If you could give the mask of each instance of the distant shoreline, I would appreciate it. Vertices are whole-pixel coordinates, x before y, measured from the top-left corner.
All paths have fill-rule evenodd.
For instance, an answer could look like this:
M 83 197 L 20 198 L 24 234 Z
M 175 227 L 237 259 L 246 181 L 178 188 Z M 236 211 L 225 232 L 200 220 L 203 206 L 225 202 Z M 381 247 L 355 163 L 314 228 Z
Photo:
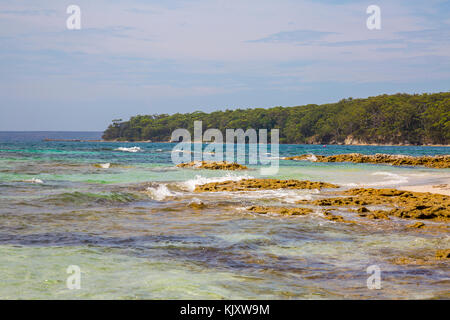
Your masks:
M 391 147 L 389 146 L 396 147 L 408 146 L 425 147 L 450 147 L 450 145 L 432 144 L 421 145 L 407 144 L 370 144 L 372 143 L 362 144 L 353 143 L 349 144 L 303 144 L 283 143 L 279 143 L 285 145 L 318 145 L 329 146 L 327 145 L 334 146 L 382 146 Z M 48 142 L 91 142 L 114 143 L 168 143 L 166 144 L 172 143 L 176 143 L 178 142 L 160 141 L 153 141 L 149 140 L 137 141 L 129 141 L 107 140 L 101 140 L 103 139 L 96 140 L 74 139 L 43 139 L 43 141 Z M 207 141 L 203 143 L 208 143 Z

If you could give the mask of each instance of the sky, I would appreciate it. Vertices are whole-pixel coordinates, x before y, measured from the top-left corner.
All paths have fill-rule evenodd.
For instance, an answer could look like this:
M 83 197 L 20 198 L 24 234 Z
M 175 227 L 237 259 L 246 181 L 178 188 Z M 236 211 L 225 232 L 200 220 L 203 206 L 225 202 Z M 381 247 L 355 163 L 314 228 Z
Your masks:
M 126 119 L 137 114 L 166 114 L 241 108 L 289 106 L 335 102 L 348 97 L 358 98 L 399 92 L 414 93 L 450 91 L 450 1 L 432 0 L 423 1 L 411 0 L 368 1 L 336 0 L 158 0 L 69 0 L 22 0 L 10 1 L 0 0 L 0 131 L 45 130 L 86 131 L 102 131 L 115 119 Z M 66 12 L 69 5 L 77 5 L 81 10 L 81 30 L 69 30 L 65 22 L 71 16 Z M 380 7 L 381 28 L 369 30 L 365 22 L 372 15 L 365 12 L 370 4 Z

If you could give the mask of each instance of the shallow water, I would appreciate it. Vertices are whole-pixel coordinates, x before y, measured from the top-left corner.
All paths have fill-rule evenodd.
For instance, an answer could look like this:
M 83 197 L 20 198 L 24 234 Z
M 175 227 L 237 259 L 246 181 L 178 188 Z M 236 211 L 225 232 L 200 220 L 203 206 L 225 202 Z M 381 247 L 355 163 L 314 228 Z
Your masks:
M 38 139 L 10 139 L 0 141 L 0 298 L 67 299 L 89 298 L 152 299 L 287 299 L 335 298 L 450 298 L 448 264 L 418 265 L 395 265 L 392 259 L 449 247 L 449 234 L 404 229 L 405 221 L 368 222 L 364 225 L 350 225 L 323 220 L 319 211 L 307 216 L 295 217 L 250 214 L 245 208 L 253 204 L 290 206 L 299 200 L 320 198 L 328 190 L 275 190 L 252 192 L 212 193 L 193 193 L 195 185 L 211 181 L 261 176 L 257 166 L 250 166 L 250 170 L 234 173 L 174 168 L 169 153 L 176 144 L 60 142 L 42 142 Z M 339 164 L 281 161 L 277 178 L 307 179 L 335 183 L 345 187 L 361 186 L 392 187 L 433 183 L 450 183 L 450 170 L 343 163 Z M 354 152 L 369 154 L 382 153 L 419 155 L 428 154 L 450 154 L 450 147 L 307 146 L 280 145 L 280 157 L 308 153 L 327 155 Z M 368 290 L 366 283 L 368 276 L 366 267 L 377 264 L 382 270 L 382 290 Z M 81 290 L 69 290 L 66 286 L 68 265 L 78 265 L 81 270 Z M 206 203 L 206 209 L 198 210 L 189 207 L 189 203 L 199 201 Z M 137 152 L 118 151 L 119 146 L 128 148 L 138 146 L 141 150 Z M 111 163 L 110 168 L 100 168 L 95 165 Z

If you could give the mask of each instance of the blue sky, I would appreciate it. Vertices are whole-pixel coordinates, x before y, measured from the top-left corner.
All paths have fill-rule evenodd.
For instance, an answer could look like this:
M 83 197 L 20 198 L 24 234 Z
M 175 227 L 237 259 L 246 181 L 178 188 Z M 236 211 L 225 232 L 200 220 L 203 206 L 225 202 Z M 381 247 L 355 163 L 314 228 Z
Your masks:
M 103 130 L 114 119 L 143 114 L 209 111 L 227 108 L 271 107 L 333 102 L 348 97 L 363 97 L 400 92 L 415 93 L 449 91 L 450 85 L 450 1 L 431 0 L 425 1 L 350 1 L 325 0 L 319 1 L 285 0 L 162 0 L 158 1 L 130 0 L 89 1 L 85 0 L 58 1 L 41 0 L 0 1 L 0 130 Z M 76 3 L 81 9 L 82 30 L 67 30 L 66 25 L 66 7 Z M 366 8 L 374 4 L 381 8 L 381 30 L 368 30 Z

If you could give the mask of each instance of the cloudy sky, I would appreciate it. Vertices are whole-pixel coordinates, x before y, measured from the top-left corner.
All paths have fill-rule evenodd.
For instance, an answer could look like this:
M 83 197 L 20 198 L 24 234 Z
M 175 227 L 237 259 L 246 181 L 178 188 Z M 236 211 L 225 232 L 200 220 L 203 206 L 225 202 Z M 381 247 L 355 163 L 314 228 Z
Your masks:
M 318 1 L 288 0 L 90 0 L 29 0 L 1 1 L 0 5 L 0 130 L 103 130 L 115 118 L 128 119 L 131 115 L 144 114 L 207 111 L 230 108 L 285 106 L 332 102 L 348 97 L 361 97 L 400 92 L 414 93 L 450 91 L 450 1 L 432 0 L 396 0 L 382 1 L 322 0 Z M 67 30 L 67 7 L 73 3 L 81 8 L 81 30 Z M 366 25 L 368 5 L 381 7 L 381 30 L 369 30 Z

